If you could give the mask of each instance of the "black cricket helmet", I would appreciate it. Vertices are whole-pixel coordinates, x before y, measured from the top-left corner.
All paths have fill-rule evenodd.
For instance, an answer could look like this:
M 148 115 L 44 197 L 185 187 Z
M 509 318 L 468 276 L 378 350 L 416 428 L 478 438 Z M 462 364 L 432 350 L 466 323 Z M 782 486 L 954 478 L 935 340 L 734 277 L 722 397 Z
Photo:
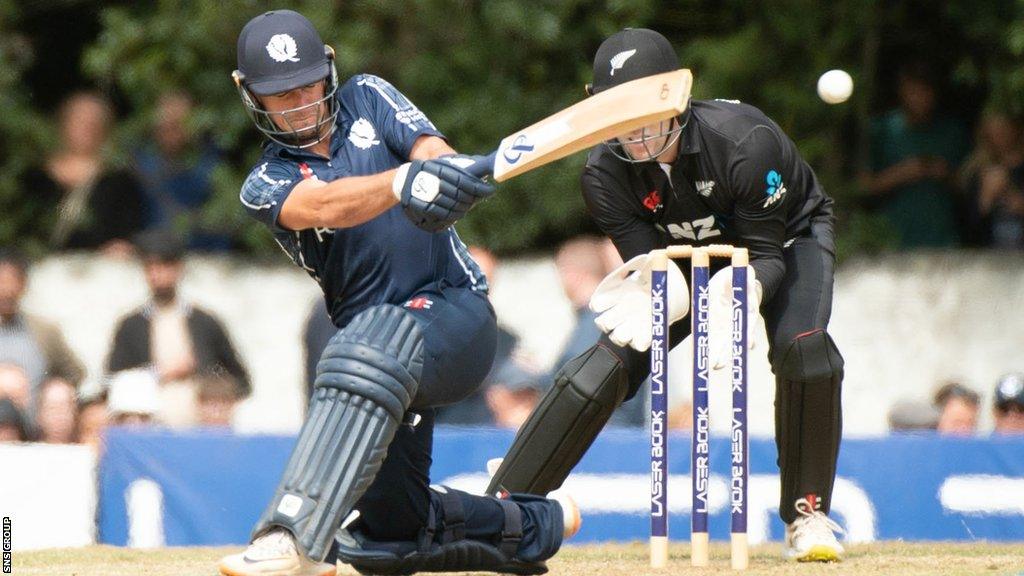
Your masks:
M 679 59 L 669 41 L 661 34 L 650 29 L 626 28 L 605 39 L 596 52 L 593 64 L 593 81 L 585 87 L 589 96 L 630 81 L 680 69 Z M 645 130 L 629 137 L 621 136 L 605 143 L 617 157 L 628 162 L 641 162 L 654 160 L 671 147 L 680 136 L 688 114 L 680 118 L 674 118 L 660 122 L 658 130 Z M 641 144 L 646 154 L 635 158 L 627 151 L 627 146 L 634 147 Z M 662 144 L 652 147 L 653 142 L 664 138 Z
M 329 137 L 333 132 L 338 111 L 338 104 L 335 95 L 338 88 L 338 82 L 333 49 L 323 43 L 313 24 L 304 16 L 292 10 L 277 10 L 264 13 L 250 20 L 241 31 L 237 45 L 237 69 L 231 74 L 247 111 L 257 128 L 268 138 L 282 145 L 297 148 L 308 148 Z M 258 97 L 282 93 L 320 81 L 325 82 L 323 97 L 312 103 L 292 109 L 276 112 L 266 110 Z M 310 110 L 315 111 L 315 122 L 292 126 L 292 118 L 307 116 Z

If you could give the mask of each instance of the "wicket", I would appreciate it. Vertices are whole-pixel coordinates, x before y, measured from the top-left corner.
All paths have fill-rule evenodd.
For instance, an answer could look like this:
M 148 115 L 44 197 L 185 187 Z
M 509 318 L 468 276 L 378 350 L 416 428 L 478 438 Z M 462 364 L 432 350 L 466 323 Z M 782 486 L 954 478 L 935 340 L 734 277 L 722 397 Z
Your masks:
M 700 247 L 679 245 L 652 252 L 651 418 L 651 567 L 664 568 L 668 561 L 668 505 L 667 492 L 669 473 L 667 462 L 668 444 L 666 435 L 669 337 L 667 280 L 666 266 L 669 258 L 689 258 L 691 263 L 691 326 L 693 338 L 693 420 L 691 462 L 692 519 L 691 524 L 691 558 L 693 566 L 707 566 L 709 562 L 708 501 L 710 446 L 708 401 L 710 301 L 709 286 L 711 257 L 731 258 L 733 295 L 732 304 L 732 357 L 731 378 L 732 400 L 730 509 L 731 513 L 731 564 L 733 569 L 742 570 L 748 567 L 747 516 L 748 455 L 747 420 L 747 362 L 748 314 L 747 275 L 748 253 L 746 249 L 723 245 Z

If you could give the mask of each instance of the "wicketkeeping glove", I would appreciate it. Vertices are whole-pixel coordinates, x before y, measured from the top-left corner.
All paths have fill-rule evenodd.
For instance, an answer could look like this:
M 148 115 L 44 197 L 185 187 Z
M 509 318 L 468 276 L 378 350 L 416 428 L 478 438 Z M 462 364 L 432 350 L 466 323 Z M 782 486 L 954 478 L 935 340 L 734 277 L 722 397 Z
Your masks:
M 493 194 L 496 188 L 470 173 L 474 163 L 482 161 L 483 157 L 475 156 L 454 155 L 427 161 L 415 160 L 400 166 L 392 184 L 392 190 L 400 202 L 407 217 L 418 227 L 430 232 L 437 232 L 450 226 L 466 214 L 475 203 Z
M 612 342 L 621 346 L 629 346 L 639 351 L 646 351 L 650 347 L 652 339 L 651 283 L 652 273 L 652 264 L 650 255 L 644 254 L 631 259 L 604 278 L 595 291 L 590 302 L 591 309 L 600 314 L 595 321 L 599 328 L 608 335 Z M 668 313 L 670 324 L 686 316 L 689 306 L 689 292 L 685 278 L 676 264 L 669 259 L 667 267 Z
M 731 365 L 732 337 L 732 308 L 733 304 L 732 267 L 725 267 L 712 276 L 708 283 L 710 324 L 709 329 L 709 359 L 713 370 L 718 370 Z M 747 291 L 748 315 L 747 319 L 748 335 L 747 342 L 748 350 L 756 350 L 760 335 L 764 333 L 764 322 L 759 311 L 762 295 L 762 286 L 756 279 L 753 267 L 747 265 Z

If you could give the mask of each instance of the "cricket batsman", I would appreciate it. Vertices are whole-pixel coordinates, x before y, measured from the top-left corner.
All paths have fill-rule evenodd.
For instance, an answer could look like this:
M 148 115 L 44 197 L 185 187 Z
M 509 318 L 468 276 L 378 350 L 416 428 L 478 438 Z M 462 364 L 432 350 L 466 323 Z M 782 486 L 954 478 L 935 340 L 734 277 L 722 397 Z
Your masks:
M 286 254 L 319 284 L 337 331 L 320 359 L 308 414 L 276 492 L 252 531 L 251 544 L 244 552 L 223 558 L 219 572 L 232 576 L 280 575 L 311 576 L 335 574 L 334 556 L 368 574 L 408 574 L 419 571 L 490 571 L 537 575 L 547 571 L 544 563 L 579 526 L 578 511 L 572 501 L 517 494 L 501 499 L 429 485 L 435 406 L 456 402 L 474 392 L 490 369 L 496 344 L 495 316 L 487 296 L 487 282 L 451 225 L 494 189 L 468 171 L 480 158 L 457 155 L 427 117 L 387 81 L 365 73 L 338 83 L 333 51 L 304 16 L 289 10 L 267 12 L 250 20 L 238 37 L 235 82 L 247 112 L 268 143 L 242 186 L 240 200 L 248 214 L 267 227 Z
M 605 424 L 615 408 L 634 395 L 648 374 L 651 324 L 649 252 L 673 244 L 703 245 L 722 243 L 748 248 L 751 260 L 748 272 L 751 316 L 762 315 L 767 329 L 770 359 L 776 379 L 775 422 L 781 482 L 779 513 L 786 526 L 785 557 L 801 561 L 838 561 L 844 552 L 834 533 L 842 529 L 828 518 L 841 435 L 841 387 L 844 361 L 826 329 L 830 317 L 835 256 L 833 203 L 791 140 L 761 110 L 735 101 L 697 100 L 680 116 L 628 133 L 591 150 L 580 179 L 587 210 L 613 242 L 626 263 L 602 281 L 591 301 L 604 336 L 591 348 L 559 369 L 553 386 L 521 429 L 493 478 L 487 493 L 529 493 L 543 495 L 559 487 Z M 604 40 L 594 57 L 591 95 L 632 80 L 681 68 L 674 49 L 663 35 L 647 29 L 626 29 Z M 669 264 L 670 322 L 684 319 L 688 306 L 686 279 L 676 264 Z M 731 273 L 723 269 L 710 280 L 710 297 L 732 302 Z M 721 370 L 729 366 L 728 347 L 712 346 L 710 362 Z M 689 334 L 689 322 L 671 331 L 673 346 Z

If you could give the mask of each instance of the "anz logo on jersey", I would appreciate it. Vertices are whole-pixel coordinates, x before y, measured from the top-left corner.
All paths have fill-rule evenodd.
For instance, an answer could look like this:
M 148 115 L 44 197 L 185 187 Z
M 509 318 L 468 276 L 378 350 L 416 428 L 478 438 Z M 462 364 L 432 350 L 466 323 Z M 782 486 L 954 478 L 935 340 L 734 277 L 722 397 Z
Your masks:
M 716 223 L 715 217 L 713 215 L 690 222 L 684 222 L 677 224 L 668 224 L 667 229 L 656 223 L 656 227 L 663 232 L 668 232 L 675 239 L 682 239 L 698 241 L 722 235 L 721 231 L 715 228 Z

